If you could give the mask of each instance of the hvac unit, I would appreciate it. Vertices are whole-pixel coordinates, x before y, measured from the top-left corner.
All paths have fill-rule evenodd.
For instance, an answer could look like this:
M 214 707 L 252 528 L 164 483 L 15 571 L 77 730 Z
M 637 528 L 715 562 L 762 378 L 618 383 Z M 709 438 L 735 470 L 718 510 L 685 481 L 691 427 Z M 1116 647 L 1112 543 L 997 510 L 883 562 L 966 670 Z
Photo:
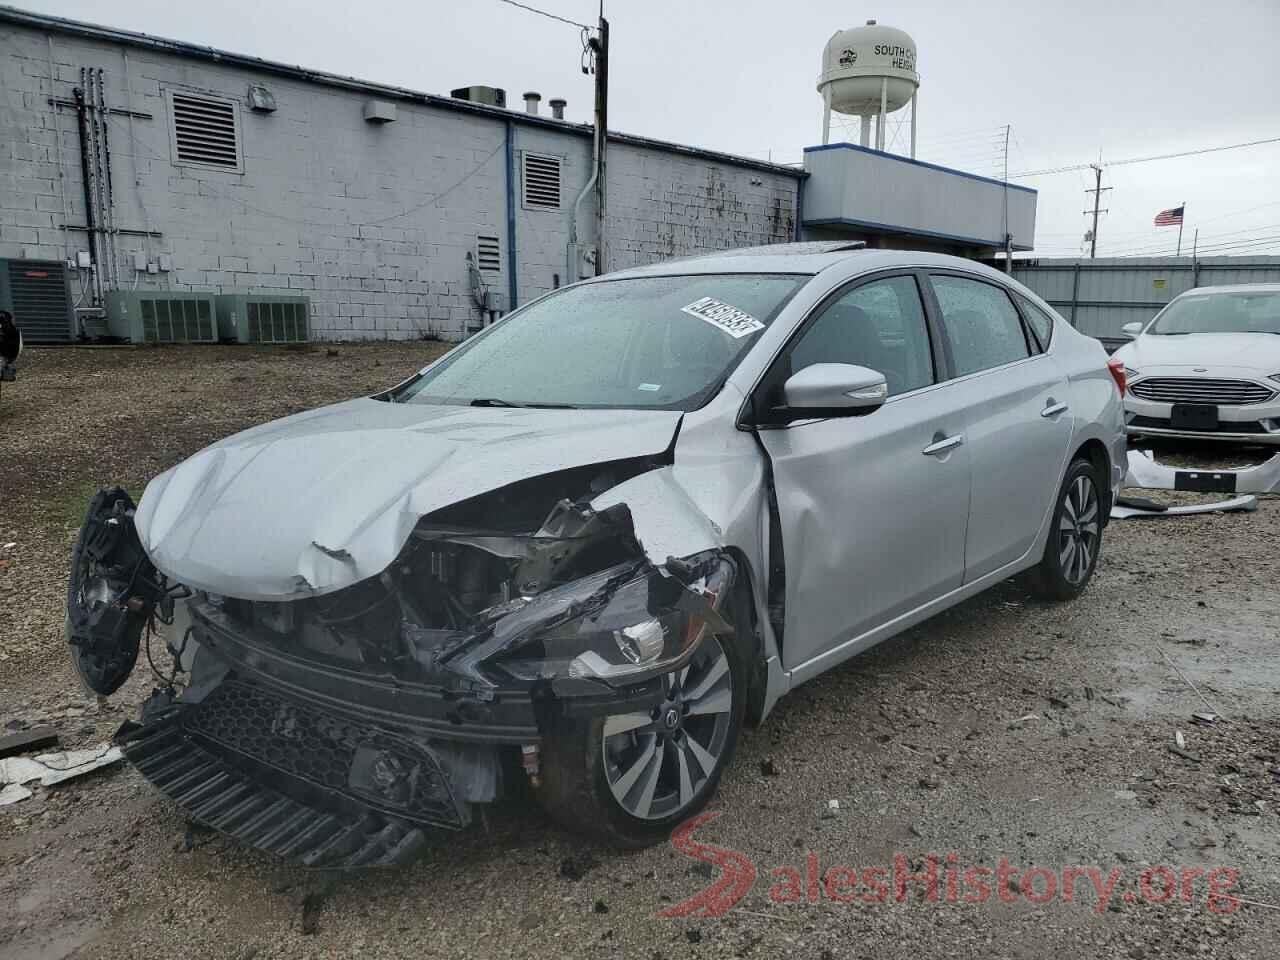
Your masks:
M 455 98 L 496 107 L 505 108 L 506 104 L 505 89 L 482 85 L 472 85 L 453 89 L 450 95 Z
M 309 341 L 309 302 L 306 297 L 296 296 L 255 294 L 224 294 L 216 297 L 216 313 L 220 339 L 243 343 L 300 343 Z
M 213 293 L 167 291 L 112 291 L 105 296 L 109 331 L 112 336 L 138 343 L 217 342 Z
M 0 259 L 0 308 L 13 314 L 16 323 L 27 343 L 68 343 L 76 334 L 72 304 L 65 265 L 61 261 Z

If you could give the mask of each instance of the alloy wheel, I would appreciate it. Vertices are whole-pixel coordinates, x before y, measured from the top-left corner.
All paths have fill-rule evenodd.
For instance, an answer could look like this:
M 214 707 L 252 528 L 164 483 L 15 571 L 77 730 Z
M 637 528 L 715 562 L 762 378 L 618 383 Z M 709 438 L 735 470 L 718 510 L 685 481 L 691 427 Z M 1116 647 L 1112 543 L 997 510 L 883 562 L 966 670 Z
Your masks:
M 1061 571 L 1065 579 L 1074 586 L 1081 584 L 1087 577 L 1096 558 L 1100 529 L 1099 502 L 1094 484 L 1088 476 L 1079 476 L 1073 482 L 1064 496 L 1059 525 L 1059 558 Z
M 663 678 L 664 696 L 662 703 L 652 709 L 606 717 L 602 745 L 605 777 L 616 801 L 630 815 L 645 821 L 670 817 L 691 806 L 715 770 L 728 744 L 733 710 L 733 678 L 730 663 L 719 638 L 712 636 L 702 643 L 689 664 Z

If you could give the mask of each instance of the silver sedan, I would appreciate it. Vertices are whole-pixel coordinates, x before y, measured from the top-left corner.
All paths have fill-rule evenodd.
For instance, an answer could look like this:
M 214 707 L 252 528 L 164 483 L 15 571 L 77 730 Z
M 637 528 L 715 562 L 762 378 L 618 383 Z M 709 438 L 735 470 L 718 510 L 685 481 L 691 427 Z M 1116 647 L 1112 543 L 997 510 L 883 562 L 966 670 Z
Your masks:
M 1091 579 L 1125 463 L 1121 370 L 1032 293 L 1004 275 L 964 259 L 825 243 L 744 250 L 624 271 L 548 293 L 386 392 L 272 422 L 220 441 L 151 481 L 137 509 L 120 488 L 96 497 L 75 550 L 67 633 L 85 684 L 109 695 L 135 664 L 143 631 L 165 623 L 164 682 L 123 737 L 127 759 L 195 817 L 251 844 L 319 866 L 401 862 L 421 847 L 426 828 L 461 828 L 516 780 L 567 826 L 623 846 L 654 842 L 708 802 L 748 718 L 759 722 L 788 691 L 948 607 L 1020 573 L 1046 599 L 1077 598 Z

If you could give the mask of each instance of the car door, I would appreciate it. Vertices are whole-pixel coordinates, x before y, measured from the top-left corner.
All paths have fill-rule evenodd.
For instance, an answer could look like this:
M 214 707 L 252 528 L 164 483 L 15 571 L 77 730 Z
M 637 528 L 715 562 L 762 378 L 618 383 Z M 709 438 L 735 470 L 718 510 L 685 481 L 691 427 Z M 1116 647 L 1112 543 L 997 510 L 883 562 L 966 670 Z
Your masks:
M 883 372 L 890 392 L 882 406 L 862 415 L 770 424 L 766 412 L 757 432 L 770 459 L 785 561 L 784 668 L 795 668 L 961 585 L 970 488 L 968 447 L 964 444 L 962 419 L 941 363 L 938 337 L 923 307 L 920 276 L 908 272 L 864 279 L 833 293 L 802 325 L 759 386 L 757 410 L 777 409 L 785 379 L 811 363 L 853 363 Z
M 1072 432 L 1067 379 L 1052 356 L 1042 350 L 1038 337 L 1029 329 L 1006 288 L 994 280 L 960 273 L 930 272 L 929 282 L 955 378 L 953 394 L 960 405 L 973 478 L 965 550 L 965 582 L 971 581 L 1022 558 L 1033 545 L 1054 501 Z

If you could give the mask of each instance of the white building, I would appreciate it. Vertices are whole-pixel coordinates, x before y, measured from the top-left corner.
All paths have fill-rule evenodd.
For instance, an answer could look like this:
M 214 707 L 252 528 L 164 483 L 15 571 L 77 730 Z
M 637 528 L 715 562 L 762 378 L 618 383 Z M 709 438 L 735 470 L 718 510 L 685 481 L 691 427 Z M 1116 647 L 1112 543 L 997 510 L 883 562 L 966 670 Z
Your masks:
M 13 310 L 29 341 L 59 342 L 107 330 L 146 339 L 212 339 L 218 335 L 212 314 L 238 309 L 239 338 L 288 339 L 297 327 L 280 328 L 279 310 L 305 309 L 312 338 L 461 338 L 508 309 L 568 281 L 573 205 L 591 176 L 592 127 L 467 99 L 427 94 L 104 27 L 0 7 L 0 87 L 0 306 Z M 1004 197 L 991 183 L 860 148 L 808 152 L 804 170 L 609 131 L 605 245 L 607 270 L 737 246 L 834 236 L 988 256 L 1003 245 L 1004 219 L 992 220 L 992 206 Z M 598 249 L 594 195 L 581 203 L 578 240 L 583 252 Z M 1030 194 L 1030 220 L 1020 212 L 1008 220 L 1016 249 L 1029 249 L 1035 198 Z M 243 325 L 246 300 L 261 314 L 250 333 Z

